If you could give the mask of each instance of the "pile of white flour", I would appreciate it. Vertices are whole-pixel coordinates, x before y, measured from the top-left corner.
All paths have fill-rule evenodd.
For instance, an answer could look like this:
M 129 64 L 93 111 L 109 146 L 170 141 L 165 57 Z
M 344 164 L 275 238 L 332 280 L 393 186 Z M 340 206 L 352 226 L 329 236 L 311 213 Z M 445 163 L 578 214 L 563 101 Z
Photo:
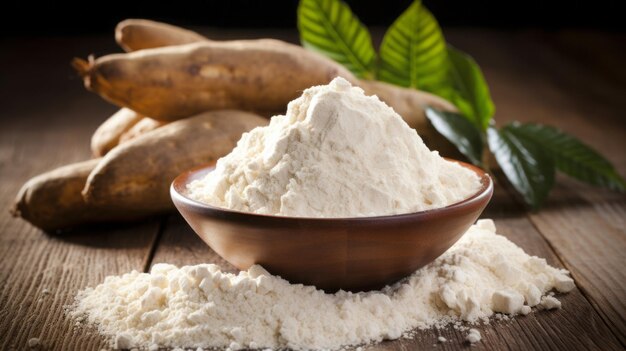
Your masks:
M 155 350 L 159 347 L 208 348 L 212 347 L 249 348 L 335 349 L 345 345 L 355 345 L 398 338 L 415 328 L 439 327 L 454 321 L 485 322 L 495 311 L 510 314 L 528 314 L 533 306 L 545 308 L 560 308 L 560 301 L 546 293 L 552 289 L 562 292 L 570 291 L 575 286 L 567 271 L 549 266 L 544 259 L 528 255 L 520 248 L 496 232 L 492 220 L 480 220 L 448 251 L 432 263 L 416 272 L 405 280 L 381 291 L 354 294 L 346 292 L 327 294 L 310 286 L 293 285 L 256 265 L 237 275 L 223 273 L 216 265 L 206 264 L 179 268 L 166 264 L 156 264 L 149 273 L 132 272 L 121 276 L 107 277 L 102 285 L 79 292 L 70 314 L 75 318 L 97 325 L 100 332 L 110 338 L 113 347 L 122 348 L 138 347 Z M 470 331 L 467 341 L 474 342 L 480 341 L 480 332 Z
M 476 193 L 481 185 L 479 179 L 474 173 L 441 158 L 437 152 L 428 149 L 414 129 L 410 128 L 394 110 L 374 96 L 366 96 L 363 91 L 341 78 L 336 78 L 329 85 L 313 87 L 304 91 L 303 95 L 289 104 L 286 115 L 274 116 L 268 126 L 257 128 L 243 135 L 236 148 L 228 155 L 219 160 L 215 170 L 204 179 L 192 183 L 188 186 L 191 198 L 213 205 L 246 212 L 299 217 L 344 217 L 377 216 L 412 212 L 441 207 L 460 201 Z

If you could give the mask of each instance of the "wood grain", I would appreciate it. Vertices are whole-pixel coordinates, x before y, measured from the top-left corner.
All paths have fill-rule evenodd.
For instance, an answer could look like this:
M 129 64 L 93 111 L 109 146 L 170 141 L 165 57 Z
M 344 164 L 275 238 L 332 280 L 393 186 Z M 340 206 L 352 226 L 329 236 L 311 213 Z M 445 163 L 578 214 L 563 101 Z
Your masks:
M 614 163 L 621 174 L 626 174 L 626 139 L 625 109 L 623 75 L 617 73 L 611 79 L 606 71 L 617 66 L 606 63 L 608 59 L 571 55 L 583 48 L 595 48 L 602 56 L 626 58 L 615 40 L 596 34 L 577 35 L 575 44 L 569 32 L 551 35 L 541 32 L 524 32 L 512 38 L 508 34 L 486 33 L 469 36 L 469 42 L 464 43 L 470 52 L 475 53 L 484 69 L 498 107 L 497 120 L 500 125 L 509 120 L 534 121 L 555 125 L 576 136 L 600 151 Z M 624 221 L 626 210 L 626 196 L 613 193 L 561 177 L 543 210 L 527 214 L 531 221 L 548 241 L 567 268 L 571 271 L 579 286 L 624 346 L 626 343 L 626 275 L 626 227 Z M 560 45 L 562 37 L 567 41 Z
M 3 180 L 0 184 L 0 197 L 2 204 L 0 211 L 0 256 L 4 258 L 0 262 L 0 349 L 24 349 L 28 340 L 33 337 L 38 337 L 46 348 L 62 350 L 70 348 L 97 349 L 105 346 L 103 339 L 94 333 L 73 333 L 73 323 L 64 317 L 64 306 L 71 303 L 76 292 L 88 285 L 93 285 L 103 280 L 104 276 L 142 268 L 154 236 L 156 225 L 155 221 L 120 227 L 107 227 L 76 232 L 59 236 L 48 235 L 20 220 L 8 216 L 9 203 L 24 177 L 6 178 L 3 173 Z M 5 145 L 0 142 L 0 148 L 6 152 Z
M 626 227 L 624 221 L 626 210 L 626 197 L 595 189 L 572 182 L 562 182 L 552 194 L 544 211 L 530 214 L 531 220 L 549 241 L 566 265 L 572 269 L 581 287 L 622 343 L 626 346 L 626 301 L 624 297 L 626 290 Z M 611 157 L 621 174 L 626 174 L 626 142 L 624 138 L 626 127 L 623 112 L 626 107 L 623 97 L 626 91 L 622 74 L 617 73 L 610 78 L 605 70 L 607 66 L 586 56 L 565 65 L 560 63 L 566 57 L 559 48 L 542 50 L 543 54 L 533 58 L 538 64 L 547 69 L 553 67 L 558 75 L 554 78 L 561 90 L 563 100 L 576 94 L 576 103 L 568 108 L 561 109 L 562 113 L 551 116 L 550 121 L 557 125 L 571 125 L 574 130 L 584 135 L 586 141 Z M 575 51 L 586 44 L 604 55 L 596 55 L 601 61 L 603 57 L 626 57 L 619 48 L 593 36 L 576 36 L 580 38 L 574 48 L 572 41 L 566 41 L 567 48 Z M 592 94 L 585 94 L 585 87 L 591 87 Z
M 613 350 L 620 350 L 622 346 L 578 289 L 560 296 L 564 309 L 556 311 L 541 311 L 509 321 L 493 321 L 488 325 L 478 326 L 483 338 L 481 342 L 474 345 L 471 349 L 499 350 L 503 349 L 526 350 L 588 350 L 592 349 Z M 562 267 L 560 260 L 540 234 L 526 217 L 524 209 L 503 189 L 498 186 L 495 197 L 483 217 L 494 218 L 498 227 L 498 232 L 506 236 L 530 254 L 546 258 L 551 265 Z M 203 243 L 179 215 L 172 215 L 166 224 L 154 256 L 153 263 L 167 262 L 182 266 L 209 262 L 219 264 L 225 271 L 236 272 L 236 269 L 222 259 Z M 465 341 L 466 331 L 459 331 L 451 326 L 440 330 L 432 330 L 416 331 L 414 339 L 387 341 L 380 344 L 366 346 L 364 350 L 410 350 L 432 348 L 435 344 L 437 348 L 453 350 L 470 346 Z M 446 337 L 448 342 L 439 344 L 436 339 L 440 335 Z
M 0 63 L 3 67 L 18 67 L 13 70 L 5 70 L 2 74 L 12 93 L 0 95 L 0 103 L 3 107 L 3 115 L 0 120 L 0 258 L 0 350 L 28 350 L 27 341 L 35 336 L 41 340 L 41 349 L 60 350 L 98 350 L 106 346 L 105 340 L 96 333 L 85 330 L 76 330 L 73 322 L 64 316 L 64 306 L 70 304 L 79 289 L 99 283 L 105 276 L 143 268 L 159 223 L 152 221 L 124 226 L 105 226 L 63 235 L 48 235 L 21 220 L 10 217 L 8 211 L 19 187 L 30 177 L 63 164 L 89 158 L 89 138 L 96 125 L 108 115 L 113 108 L 104 104 L 96 103 L 79 89 L 72 88 L 76 82 L 68 81 L 62 68 L 66 66 L 67 59 L 73 55 L 69 49 L 81 47 L 75 41 L 72 46 L 52 40 L 37 45 L 38 50 L 47 50 L 47 61 L 37 57 L 24 57 L 25 51 L 19 57 L 17 47 L 27 48 L 36 43 L 27 41 L 16 43 L 11 50 L 1 52 Z M 59 44 L 65 49 L 56 54 L 53 48 Z
M 235 273 L 239 271 L 218 255 L 205 244 L 191 229 L 180 215 L 175 214 L 168 217 L 151 262 L 150 267 L 157 263 L 167 263 L 176 265 L 180 267 L 186 265 L 204 263 L 211 263 L 219 265 L 224 272 Z
M 63 236 L 48 236 L 24 222 L 9 217 L 7 211 L 18 187 L 30 176 L 63 164 L 83 159 L 89 156 L 89 138 L 95 127 L 116 109 L 84 91 L 68 65 L 70 57 L 117 51 L 110 37 L 83 39 L 57 38 L 4 41 L 6 50 L 0 51 L 0 65 L 14 69 L 3 71 L 0 83 L 9 93 L 0 95 L 3 113 L 0 119 L 0 253 L 4 259 L 0 262 L 0 349 L 25 349 L 29 337 L 40 337 L 45 350 L 98 350 L 107 345 L 93 330 L 77 329 L 64 315 L 62 306 L 71 303 L 77 290 L 100 283 L 106 275 L 124 273 L 133 269 L 142 270 L 157 262 L 167 262 L 179 265 L 212 262 L 229 271 L 236 271 L 201 242 L 178 215 L 172 215 L 161 225 L 158 220 L 130 225 L 95 228 Z M 536 313 L 510 321 L 496 321 L 480 327 L 483 340 L 470 349 L 511 350 L 619 350 L 626 347 L 625 237 L 626 202 L 624 197 L 565 180 L 560 182 L 544 211 L 529 215 L 508 192 L 499 188 L 486 216 L 495 218 L 500 232 L 532 254 L 544 257 L 555 266 L 564 266 L 571 271 L 580 289 L 560 297 L 564 306 L 563 310 Z M 463 29 L 445 32 L 453 43 L 476 57 L 486 75 L 496 102 L 498 124 L 513 119 L 554 123 L 604 152 L 626 174 L 624 111 L 624 72 L 619 70 L 623 57 L 624 36 L 585 32 L 499 32 Z M 418 332 L 415 339 L 383 342 L 367 350 L 468 349 L 464 332 L 446 328 Z M 294 32 L 260 33 L 230 31 L 224 35 L 236 38 L 270 35 L 294 42 L 297 38 Z M 588 54 L 588 48 L 605 53 L 606 57 Z M 450 340 L 442 345 L 435 342 L 439 334 Z M 215 38 L 225 33 L 208 33 Z M 44 60 L 39 53 L 47 52 Z

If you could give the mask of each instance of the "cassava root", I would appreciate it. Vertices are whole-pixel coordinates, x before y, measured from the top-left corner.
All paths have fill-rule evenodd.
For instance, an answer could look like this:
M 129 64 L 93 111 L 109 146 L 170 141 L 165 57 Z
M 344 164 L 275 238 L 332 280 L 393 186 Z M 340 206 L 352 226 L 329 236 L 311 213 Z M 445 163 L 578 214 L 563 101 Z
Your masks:
M 155 119 L 167 121 L 181 119 L 207 110 L 238 109 L 257 112 L 265 115 L 284 111 L 287 103 L 295 98 L 305 89 L 311 86 L 325 84 L 337 76 L 343 76 L 355 83 L 355 79 L 346 69 L 324 57 L 310 52 L 301 47 L 274 40 L 251 40 L 226 42 L 200 42 L 182 45 L 142 50 L 125 54 L 116 54 L 104 56 L 90 62 L 78 59 L 74 64 L 84 78 L 85 86 L 112 103 L 123 106 Z
M 413 89 L 402 88 L 382 82 L 359 80 L 337 63 L 298 46 L 272 39 L 242 40 L 223 42 L 212 41 L 197 33 L 171 25 L 146 20 L 130 20 L 118 24 L 118 32 L 125 27 L 133 28 L 135 35 L 133 40 L 117 34 L 119 45 L 130 50 L 142 48 L 142 45 L 133 45 L 133 41 L 151 44 L 152 49 L 162 45 L 195 42 L 199 47 L 191 50 L 186 46 L 176 46 L 143 52 L 135 57 L 130 56 L 104 57 L 89 63 L 83 60 L 81 69 L 86 85 L 107 99 L 121 105 L 140 109 L 148 114 L 157 114 L 159 119 L 172 120 L 182 118 L 185 113 L 222 108 L 234 108 L 259 112 L 267 116 L 284 111 L 286 105 L 304 89 L 316 84 L 326 84 L 332 78 L 327 74 L 318 75 L 315 83 L 298 84 L 300 78 L 288 85 L 292 91 L 280 89 L 281 94 L 273 94 L 274 99 L 271 108 L 255 99 L 255 94 L 239 94 L 246 91 L 262 89 L 274 92 L 274 85 L 267 83 L 267 76 L 241 66 L 247 63 L 239 58 L 265 50 L 277 56 L 286 51 L 292 56 L 302 56 L 301 62 L 317 62 L 317 66 L 302 64 L 297 75 L 314 75 L 321 70 L 319 65 L 327 66 L 326 71 L 336 72 L 353 83 L 362 87 L 368 95 L 376 94 L 399 113 L 411 127 L 415 128 L 428 139 L 442 140 L 427 123 L 423 107 L 428 105 L 445 110 L 456 111 L 455 107 L 447 101 L 434 95 Z M 130 87 L 122 83 L 128 71 L 124 70 L 115 81 L 127 87 L 128 91 L 148 89 L 158 91 L 178 90 L 177 85 L 186 84 L 188 91 L 175 94 L 166 94 L 170 100 L 164 102 L 144 96 L 133 95 L 132 99 L 124 99 L 108 92 L 110 87 L 107 71 L 119 72 L 119 67 L 131 66 L 133 61 L 156 67 L 162 66 L 166 80 L 161 81 L 154 71 L 146 72 L 144 76 L 157 78 L 149 82 L 131 82 Z M 274 76 L 290 75 L 290 66 L 278 68 L 274 65 L 265 71 L 275 72 Z M 228 60 L 219 52 L 229 51 Z M 164 62 L 176 62 L 174 68 Z M 264 61 L 260 59 L 257 64 L 262 65 Z M 254 50 L 245 50 L 248 45 Z M 100 86 L 93 81 L 103 82 Z M 304 68 L 311 67 L 310 73 Z M 184 38 L 177 42 L 176 37 Z M 248 85 L 249 80 L 256 83 Z
M 212 163 L 232 150 L 243 133 L 267 123 L 267 119 L 247 112 L 225 110 L 206 112 L 193 117 L 170 123 L 116 147 L 108 153 L 89 175 L 84 185 L 83 196 L 88 204 L 97 205 L 115 204 L 125 208 L 134 208 L 140 211 L 153 213 L 174 209 L 169 194 L 169 185 L 178 174 L 195 166 Z
M 144 117 L 127 108 L 122 108 L 102 123 L 96 130 L 92 136 L 90 145 L 92 153 L 95 157 L 100 157 L 104 155 L 119 143 L 121 136 L 129 130 Z
M 34 177 L 24 184 L 17 195 L 11 211 L 14 216 L 23 218 L 37 227 L 47 231 L 55 231 L 67 229 L 89 223 L 111 221 L 132 220 L 148 215 L 133 208 L 122 207 L 117 204 L 103 201 L 100 205 L 86 204 L 81 193 L 88 176 L 101 160 L 93 159 L 87 161 L 66 165 Z
M 118 44 L 127 52 L 159 47 L 184 44 L 209 40 L 198 33 L 175 26 L 164 23 L 142 19 L 127 19 L 118 23 L 115 30 L 115 38 Z

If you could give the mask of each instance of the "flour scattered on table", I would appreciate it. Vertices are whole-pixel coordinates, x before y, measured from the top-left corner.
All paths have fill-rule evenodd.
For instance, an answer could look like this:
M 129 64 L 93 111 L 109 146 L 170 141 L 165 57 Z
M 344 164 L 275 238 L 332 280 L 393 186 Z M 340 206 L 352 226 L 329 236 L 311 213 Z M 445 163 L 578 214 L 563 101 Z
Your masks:
M 258 265 L 236 275 L 222 272 L 217 265 L 207 264 L 179 268 L 168 264 L 156 264 L 149 273 L 132 272 L 121 276 L 109 276 L 101 285 L 79 292 L 70 312 L 71 316 L 98 326 L 99 332 L 108 337 L 113 347 L 128 348 L 186 347 L 193 348 L 228 347 L 232 350 L 248 348 L 336 349 L 346 345 L 357 345 L 399 338 L 416 328 L 442 327 L 452 322 L 456 328 L 461 328 L 461 321 L 476 323 L 486 320 L 496 313 L 527 314 L 531 307 L 540 303 L 546 308 L 556 308 L 558 300 L 547 294 L 552 288 L 564 293 L 575 287 L 567 271 L 549 266 L 544 259 L 528 255 L 520 248 L 504 237 L 495 233 L 495 226 L 491 220 L 479 220 L 460 240 L 438 259 L 397 284 L 379 291 L 360 293 L 339 292 L 334 294 L 327 294 L 310 286 L 292 284 L 267 272 Z M 480 341 L 480 334 L 470 330 L 467 341 L 474 342 Z
M 28 347 L 31 348 L 36 348 L 40 346 L 41 345 L 40 340 L 39 338 L 30 338 L 27 342 Z
M 480 332 L 476 329 L 472 328 L 473 329 L 469 329 L 469 331 L 467 335 L 466 336 L 466 341 L 467 341 L 471 344 L 473 344 L 478 342 L 481 340 L 481 336 Z
M 560 309 L 562 305 L 560 301 L 554 297 L 549 295 L 541 298 L 541 302 L 540 303 L 541 307 L 549 310 L 552 309 Z
M 303 95 L 289 104 L 286 115 L 274 116 L 267 127 L 259 127 L 244 135 L 230 154 L 218 160 L 215 170 L 202 179 L 189 184 L 189 196 L 196 200 L 217 206 L 247 212 L 265 214 L 304 217 L 346 217 L 377 216 L 413 212 L 442 207 L 468 198 L 480 189 L 480 180 L 475 173 L 453 162 L 446 161 L 435 151 L 429 150 L 417 133 L 391 108 L 374 96 L 366 96 L 362 90 L 342 78 L 335 78 L 330 84 L 306 89 Z

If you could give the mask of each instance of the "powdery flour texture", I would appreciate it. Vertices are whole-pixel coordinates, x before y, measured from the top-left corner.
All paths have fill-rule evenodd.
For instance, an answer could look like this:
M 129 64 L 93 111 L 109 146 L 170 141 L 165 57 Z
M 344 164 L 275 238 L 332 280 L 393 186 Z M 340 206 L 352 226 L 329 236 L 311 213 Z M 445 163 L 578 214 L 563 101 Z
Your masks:
M 99 332 L 108 337 L 113 347 L 130 348 L 186 347 L 191 348 L 229 347 L 233 349 L 248 348 L 336 349 L 346 345 L 356 345 L 398 338 L 416 328 L 440 327 L 455 321 L 484 322 L 496 312 L 512 314 L 528 314 L 531 306 L 559 309 L 561 302 L 545 293 L 553 289 L 562 292 L 570 291 L 575 286 L 567 271 L 549 266 L 544 259 L 528 255 L 520 248 L 504 237 L 495 233 L 495 226 L 491 220 L 480 220 L 449 250 L 433 262 L 399 283 L 379 291 L 360 293 L 339 292 L 329 295 L 311 286 L 294 285 L 255 266 L 236 275 L 223 273 L 216 265 L 206 264 L 179 268 L 168 264 L 156 264 L 149 273 L 132 272 L 121 276 L 108 276 L 102 284 L 79 293 L 70 313 L 75 318 L 97 326 Z M 480 334 L 470 332 L 467 339 L 473 342 L 480 340 Z
M 235 149 L 217 162 L 216 169 L 204 179 L 193 182 L 189 187 L 191 197 L 199 201 L 235 210 L 265 214 L 304 217 L 344 217 L 377 216 L 413 212 L 445 206 L 464 199 L 476 193 L 480 187 L 480 180 L 474 173 L 452 162 L 445 161 L 436 151 L 430 151 L 414 129 L 410 128 L 398 114 L 375 96 L 366 96 L 363 91 L 341 78 L 336 78 L 329 85 L 312 87 L 304 91 L 303 95 L 289 104 L 286 115 L 274 116 L 268 126 L 257 128 L 243 135 Z

